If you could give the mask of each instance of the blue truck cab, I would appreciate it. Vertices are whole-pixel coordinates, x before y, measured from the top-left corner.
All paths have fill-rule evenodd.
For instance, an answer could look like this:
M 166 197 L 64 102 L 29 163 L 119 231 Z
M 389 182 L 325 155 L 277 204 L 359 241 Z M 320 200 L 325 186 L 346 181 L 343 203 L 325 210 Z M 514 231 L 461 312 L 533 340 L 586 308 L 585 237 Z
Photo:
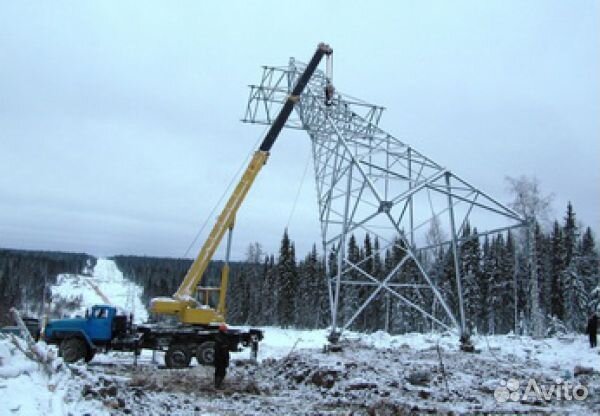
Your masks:
M 98 349 L 107 348 L 115 338 L 126 334 L 131 328 L 131 317 L 119 311 L 116 307 L 109 305 L 96 305 L 87 309 L 84 317 L 69 318 L 52 320 L 47 323 L 43 332 L 44 340 L 49 344 L 59 345 L 59 355 L 67 362 L 75 362 L 82 358 L 86 361 L 90 361 Z

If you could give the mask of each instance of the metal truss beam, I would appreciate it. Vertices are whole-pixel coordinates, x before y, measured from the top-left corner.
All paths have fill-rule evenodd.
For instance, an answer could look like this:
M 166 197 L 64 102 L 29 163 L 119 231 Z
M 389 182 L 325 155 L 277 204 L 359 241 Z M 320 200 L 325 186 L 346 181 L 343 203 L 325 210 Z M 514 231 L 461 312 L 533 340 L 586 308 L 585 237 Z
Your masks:
M 311 138 L 316 189 L 323 250 L 325 255 L 334 252 L 337 256 L 337 274 L 327 280 L 331 311 L 332 335 L 348 329 L 360 314 L 383 293 L 388 293 L 410 308 L 414 309 L 444 329 L 454 329 L 463 337 L 467 332 L 459 262 L 463 230 L 472 220 L 489 227 L 478 232 L 478 236 L 503 232 L 526 224 L 525 219 L 506 206 L 379 127 L 384 108 L 336 91 L 332 105 L 325 105 L 326 75 L 317 69 L 295 107 L 296 115 L 288 121 L 286 127 L 305 130 Z M 264 66 L 260 84 L 250 86 L 250 93 L 243 121 L 251 123 L 270 124 L 305 65 L 291 58 L 286 67 Z M 379 251 L 371 256 L 383 254 L 394 247 L 405 254 L 383 275 L 373 275 L 364 268 L 365 259 L 356 265 L 347 258 L 346 246 L 352 233 L 368 234 L 383 243 Z M 454 312 L 447 302 L 448 293 L 442 293 L 431 273 L 426 254 L 447 246 L 453 257 L 455 273 L 455 297 L 459 300 Z M 350 314 L 341 314 L 340 305 L 343 287 L 361 287 L 370 292 Z M 445 240 L 432 243 L 426 240 L 426 226 L 432 227 L 437 224 L 450 234 Z M 420 303 L 409 292 L 428 289 L 433 303 L 441 305 L 441 311 Z M 419 282 L 403 281 L 402 272 L 410 263 L 417 272 Z M 409 290 L 401 295 L 398 289 Z

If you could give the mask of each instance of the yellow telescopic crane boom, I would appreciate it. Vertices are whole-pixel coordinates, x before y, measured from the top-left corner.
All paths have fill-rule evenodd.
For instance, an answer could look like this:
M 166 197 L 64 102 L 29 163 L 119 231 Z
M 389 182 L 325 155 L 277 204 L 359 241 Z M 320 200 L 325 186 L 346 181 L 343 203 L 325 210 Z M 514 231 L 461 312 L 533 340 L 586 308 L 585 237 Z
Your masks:
M 270 150 L 289 117 L 300 96 L 324 55 L 330 56 L 333 52 L 329 45 L 321 43 L 295 85 L 262 142 L 260 147 L 254 154 L 240 181 L 237 185 L 218 218 L 201 250 L 186 275 L 180 286 L 172 298 L 154 298 L 151 302 L 151 312 L 156 314 L 177 315 L 181 323 L 206 325 L 225 322 L 226 309 L 225 304 L 229 269 L 227 259 L 221 273 L 221 282 L 219 290 L 219 300 L 216 310 L 200 304 L 194 298 L 197 288 L 217 248 L 221 242 L 226 232 L 229 231 L 227 258 L 229 257 L 231 234 L 237 212 L 259 172 L 267 160 Z

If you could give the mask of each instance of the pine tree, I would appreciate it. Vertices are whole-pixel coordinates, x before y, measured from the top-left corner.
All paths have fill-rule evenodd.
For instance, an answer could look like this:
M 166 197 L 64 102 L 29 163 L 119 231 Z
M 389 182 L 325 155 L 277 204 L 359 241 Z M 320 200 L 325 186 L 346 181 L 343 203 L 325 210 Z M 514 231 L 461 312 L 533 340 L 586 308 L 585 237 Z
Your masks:
M 297 268 L 298 278 L 298 283 L 296 287 L 297 291 L 297 304 L 295 312 L 295 327 L 307 328 L 314 327 L 318 313 L 318 300 L 319 293 L 317 293 L 319 288 L 317 284 L 319 278 L 318 274 L 318 260 L 315 245 L 302 262 L 299 263 Z
M 459 308 L 456 285 L 455 270 L 455 265 L 453 251 L 452 249 L 448 249 L 444 254 L 444 258 L 440 259 L 442 265 L 441 278 L 439 287 L 443 297 L 447 305 L 454 317 L 459 317 Z M 449 324 L 451 321 L 445 321 Z
M 578 232 L 575 218 L 575 214 L 572 204 L 569 202 L 567 206 L 567 211 L 563 228 L 563 235 L 565 267 L 560 276 L 564 299 L 564 320 L 568 330 L 577 331 L 583 330 L 585 326 L 590 293 L 589 290 L 590 284 L 586 281 L 590 278 L 584 274 L 582 266 L 582 257 L 578 250 L 581 246 L 577 241 L 577 236 Z
M 296 302 L 294 314 L 293 326 L 297 328 L 308 328 L 308 323 L 310 320 L 310 315 L 312 311 L 309 289 L 310 282 L 309 281 L 310 277 L 307 262 L 309 261 L 310 253 L 305 258 L 297 263 L 297 274 L 298 280 L 296 284 Z
M 505 333 L 509 332 L 515 328 L 515 313 L 517 310 L 517 301 L 516 296 L 518 292 L 517 281 L 516 281 L 518 272 L 516 269 L 516 260 L 517 256 L 515 239 L 511 231 L 508 231 L 504 253 L 502 259 L 502 264 L 501 269 L 504 276 L 504 296 L 503 313 L 501 317 L 503 325 L 502 326 L 502 332 Z
M 246 263 L 242 269 L 245 269 L 246 275 L 244 290 L 246 291 L 246 301 L 247 303 L 244 324 L 253 324 L 258 320 L 261 313 L 263 299 L 262 294 L 262 280 L 264 279 L 262 262 L 264 255 L 263 249 L 259 243 L 256 242 L 249 245 L 246 255 Z
M 372 302 L 368 317 L 369 321 L 369 329 L 373 331 L 384 328 L 385 322 L 385 297 L 389 295 L 386 289 L 381 289 L 373 301 Z M 378 237 L 375 236 L 373 247 L 373 256 L 372 275 L 380 281 L 384 278 L 383 274 L 384 268 L 380 251 L 380 245 Z
M 430 277 L 432 282 L 443 296 L 445 292 L 442 287 L 442 283 L 444 280 L 444 274 L 446 254 L 442 245 L 436 250 L 434 250 L 434 255 L 430 260 L 431 264 L 429 267 L 428 274 Z M 431 301 L 431 307 L 432 315 L 441 320 L 448 319 L 443 308 L 437 297 L 432 294 Z M 432 320 L 431 326 L 431 330 L 435 330 L 436 326 Z M 439 315 L 441 311 L 443 315 Z
M 352 284 L 347 284 L 343 286 L 343 290 L 341 298 L 341 306 L 343 321 L 345 324 L 351 318 L 358 309 L 359 301 L 359 294 L 358 285 Z M 361 259 L 360 249 L 357 244 L 355 236 L 351 235 L 348 242 L 347 255 L 347 262 L 353 265 L 358 265 Z M 350 270 L 345 276 L 351 281 L 355 282 L 364 279 L 359 272 L 350 266 Z M 351 327 L 356 328 L 356 320 Z
M 404 313 L 406 306 L 401 300 L 391 294 L 390 295 L 387 300 L 388 304 L 387 309 L 389 332 L 392 333 L 401 333 L 405 331 L 405 320 Z M 406 254 L 404 241 L 398 236 L 394 238 L 394 242 L 390 250 L 387 251 L 385 264 L 386 268 L 385 272 L 387 276 L 393 271 Z M 398 270 L 393 277 L 390 278 L 389 282 L 402 283 L 403 276 L 402 274 L 402 270 Z
M 481 291 L 478 283 L 481 279 L 481 271 L 480 267 L 481 257 L 481 252 L 479 240 L 476 229 L 471 233 L 469 222 L 464 227 L 462 235 L 463 242 L 460 249 L 461 263 L 461 279 L 463 295 L 464 309 L 469 328 L 480 327 L 479 319 L 481 307 Z
M 227 317 L 228 321 L 234 324 L 244 324 L 247 319 L 247 311 L 248 305 L 246 289 L 246 284 L 248 269 L 245 265 L 237 276 L 232 276 L 229 280 L 228 297 L 227 306 L 228 304 Z
M 592 292 L 600 283 L 600 262 L 593 234 L 589 226 L 587 227 L 581 238 L 578 248 L 578 251 L 580 256 L 579 267 L 579 273 L 583 276 L 585 276 L 586 292 L 590 294 L 590 301 Z M 596 305 L 590 304 L 590 308 L 596 308 Z
M 564 322 L 568 330 L 582 332 L 587 321 L 587 311 L 589 300 L 589 293 L 586 291 L 583 278 L 578 272 L 577 259 L 573 258 L 568 267 L 561 273 L 561 279 L 563 283 L 565 304 L 564 315 Z
M 580 244 L 580 252 L 582 256 L 589 257 L 593 260 L 598 258 L 598 253 L 596 250 L 596 245 L 594 237 L 591 228 L 588 226 L 582 236 Z M 596 263 L 596 270 L 598 266 Z
M 482 330 L 487 333 L 494 334 L 496 331 L 496 319 L 501 295 L 499 288 L 494 255 L 495 241 L 493 238 L 491 245 L 487 235 L 484 240 L 483 248 L 482 271 L 482 282 L 481 286 L 482 299 L 486 299 L 481 312 Z
M 392 333 L 393 316 L 392 312 L 394 307 L 394 302 L 391 293 L 386 291 L 384 298 L 384 314 L 383 318 L 384 326 L 384 330 L 389 333 Z M 393 257 L 391 249 L 386 249 L 385 254 L 383 270 L 384 275 L 388 275 L 392 271 L 393 267 Z
M 262 303 L 261 314 L 259 322 L 263 325 L 275 325 L 279 323 L 279 289 L 277 269 L 275 265 L 275 260 L 273 255 L 265 256 L 263 268 L 263 273 L 264 277 L 261 291 L 262 295 Z
M 551 317 L 552 315 L 553 294 L 552 263 L 552 241 L 543 232 L 539 223 L 536 223 L 535 228 L 535 240 L 536 250 L 538 254 L 537 258 L 538 278 L 538 286 L 540 294 L 540 306 L 543 311 L 544 316 Z
M 374 277 L 374 259 L 373 250 L 369 233 L 367 233 L 365 237 L 362 253 L 361 269 L 366 273 Z M 372 326 L 373 322 L 376 318 L 377 309 L 373 299 L 365 308 L 362 313 L 360 319 L 360 331 L 367 331 L 372 330 Z M 359 298 L 359 305 L 365 302 L 375 288 L 375 286 L 365 286 L 363 285 L 359 287 L 358 300 Z M 361 280 L 369 280 L 365 275 Z
M 528 321 L 526 317 L 531 315 L 529 297 L 531 292 L 528 259 L 526 250 L 522 250 L 516 253 L 518 269 L 516 272 L 517 311 L 518 315 L 515 323 L 513 318 L 514 329 L 516 333 L 523 334 L 528 334 Z
M 294 314 L 296 303 L 296 290 L 297 276 L 294 244 L 290 240 L 286 228 L 281 243 L 277 269 L 277 276 L 278 274 L 277 284 L 279 292 L 278 307 L 278 312 L 279 324 L 285 328 L 293 324 L 294 320 Z
M 260 322 L 260 318 L 263 298 L 263 281 L 264 277 L 261 263 L 263 255 L 262 247 L 257 241 L 248 245 L 246 252 L 246 258 L 240 269 L 239 273 L 235 274 L 230 273 L 228 296 L 227 303 L 228 307 L 227 316 L 229 322 L 236 324 L 248 324 Z
M 424 297 L 416 285 L 420 283 L 420 272 L 414 258 L 409 258 L 397 272 L 397 276 L 389 280 L 405 285 L 404 287 L 396 289 L 405 299 L 414 304 L 424 304 Z M 391 317 L 391 331 L 394 333 L 402 333 L 424 329 L 424 323 L 422 315 L 408 304 L 400 299 L 394 299 Z M 406 245 L 404 235 L 400 235 L 395 239 L 395 243 L 392 250 L 392 260 L 390 263 L 390 271 L 396 267 L 407 255 L 408 249 Z
M 426 301 L 425 295 L 419 286 L 421 283 L 421 273 L 414 259 L 412 258 L 405 263 L 403 270 L 406 283 L 412 285 L 411 287 L 407 289 L 406 298 L 413 303 L 417 305 L 425 305 Z M 412 331 L 423 332 L 428 326 L 425 317 L 417 310 L 405 304 L 405 314 L 407 321 L 405 327 L 407 331 Z M 423 262 L 423 259 L 418 257 L 417 261 Z
M 577 227 L 575 218 L 575 214 L 571 202 L 568 202 L 566 215 L 565 219 L 565 223 L 563 229 L 563 233 L 565 256 L 565 264 L 567 267 L 570 263 L 575 253 L 577 241 Z
M 564 310 L 563 287 L 561 279 L 561 276 L 566 267 L 565 260 L 565 248 L 563 238 L 563 233 L 557 221 L 554 221 L 553 230 L 550 237 L 551 243 L 551 258 L 552 258 L 550 271 L 551 275 L 551 314 L 561 321 L 564 317 Z
M 584 274 L 589 275 L 589 306 L 590 310 L 600 311 L 600 264 L 599 257 L 594 238 L 591 229 L 588 227 L 582 237 L 580 252 L 582 256 L 582 262 L 581 266 Z
M 322 328 L 325 324 L 326 314 L 328 302 L 328 296 L 325 278 L 322 263 L 319 259 L 317 252 L 316 245 L 313 245 L 312 249 L 305 261 L 303 274 L 306 280 L 307 293 L 304 298 L 306 303 L 306 327 L 313 328 Z

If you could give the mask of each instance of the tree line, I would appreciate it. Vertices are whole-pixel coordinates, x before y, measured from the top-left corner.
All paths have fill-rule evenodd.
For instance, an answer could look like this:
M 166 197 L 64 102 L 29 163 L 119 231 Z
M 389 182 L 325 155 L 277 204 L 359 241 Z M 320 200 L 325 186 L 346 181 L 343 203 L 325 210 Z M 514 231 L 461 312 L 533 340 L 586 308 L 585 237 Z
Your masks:
M 142 297 L 143 304 L 149 305 L 151 299 L 157 297 L 167 297 L 175 293 L 181 283 L 192 263 L 192 259 L 178 258 L 162 258 L 143 256 L 117 255 L 112 258 L 125 278 L 129 279 L 143 288 Z M 223 265 L 223 261 L 211 261 L 200 283 L 204 286 L 215 286 L 219 284 L 221 269 Z M 242 265 L 238 262 L 229 262 L 231 279 L 235 279 Z
M 286 230 L 282 238 L 278 256 L 264 254 L 259 243 L 251 243 L 238 275 L 230 280 L 228 320 L 236 324 L 290 326 L 304 328 L 321 328 L 331 324 L 326 269 L 330 279 L 337 275 L 337 258 L 334 249 L 324 258 L 318 255 L 315 246 L 303 259 L 297 260 L 294 244 Z M 467 224 L 459 237 L 459 263 L 463 293 L 465 314 L 470 331 L 489 334 L 515 331 L 528 334 L 531 329 L 531 287 L 529 255 L 531 251 L 523 234 L 518 231 L 481 236 L 473 225 Z M 589 312 L 600 307 L 599 258 L 593 231 L 577 224 L 573 206 L 569 202 L 563 222 L 555 221 L 547 232 L 538 222 L 534 227 L 538 294 L 545 332 L 549 335 L 558 331 L 583 331 Z M 436 327 L 419 312 L 381 290 L 349 328 L 360 331 L 386 330 L 392 333 L 429 330 Z M 346 251 L 347 259 L 381 281 L 405 255 L 405 239 L 398 237 L 392 247 L 381 251 L 379 240 L 366 233 L 360 243 L 355 235 L 349 236 Z M 417 256 L 454 316 L 459 317 L 459 304 L 456 287 L 454 258 L 450 246 L 441 246 L 435 251 L 426 253 L 417 251 Z M 400 285 L 396 290 L 409 301 L 422 306 L 443 322 L 450 323 L 439 302 L 427 286 L 416 263 L 409 259 L 392 280 Z M 345 284 L 341 288 L 339 308 L 339 322 L 346 322 L 374 290 L 373 286 Z M 359 270 L 352 270 L 346 278 L 350 282 L 364 280 Z
M 6 249 L 0 249 L 0 325 L 12 324 L 13 320 L 9 313 L 11 307 L 16 306 L 29 315 L 38 315 L 42 312 L 44 295 L 48 301 L 51 293 L 44 289 L 56 283 L 57 276 L 64 273 L 81 274 L 92 269 L 96 262 L 95 258 L 87 254 Z
M 328 283 L 337 275 L 338 261 L 335 248 L 323 257 L 314 245 L 308 254 L 298 259 L 294 243 L 285 229 L 277 255 L 264 252 L 259 243 L 249 244 L 244 262 L 231 262 L 228 295 L 228 323 L 237 324 L 309 328 L 325 328 L 331 323 Z M 530 261 L 526 237 L 518 231 L 481 237 L 473 225 L 467 223 L 460 236 L 459 263 L 467 324 L 472 332 L 487 333 L 530 332 L 532 309 L 532 291 Z M 599 257 L 594 236 L 590 228 L 578 224 L 573 206 L 569 203 L 563 220 L 555 220 L 547 230 L 538 223 L 534 226 L 535 262 L 539 307 L 547 334 L 563 331 L 582 331 L 589 312 L 600 307 Z M 84 273 L 95 264 L 95 257 L 85 254 L 7 250 L 0 250 L 0 324 L 11 322 L 7 312 L 12 305 L 33 313 L 41 307 L 45 287 L 54 284 L 59 273 Z M 155 297 L 172 295 L 177 289 L 193 260 L 131 256 L 114 256 L 114 260 L 124 276 L 143 287 L 143 300 L 146 304 Z M 437 327 L 419 312 L 381 290 L 351 325 L 351 329 L 368 332 L 382 329 L 394 333 L 431 330 Z M 364 280 L 361 270 L 382 281 L 405 256 L 405 239 L 399 235 L 391 247 L 381 250 L 379 239 L 368 234 L 348 236 L 345 252 L 348 260 L 359 266 L 346 276 L 348 282 Z M 454 316 L 460 316 L 454 269 L 455 265 L 450 246 L 443 246 L 427 252 L 416 251 L 418 258 Z M 441 321 L 450 324 L 441 304 L 425 284 L 416 262 L 408 259 L 392 280 L 397 284 L 396 290 L 408 301 L 422 306 Z M 341 288 L 337 323 L 345 323 L 372 293 L 375 286 L 344 284 Z M 212 261 L 205 274 L 202 285 L 217 287 L 223 262 Z M 433 227 L 431 234 L 440 233 Z

